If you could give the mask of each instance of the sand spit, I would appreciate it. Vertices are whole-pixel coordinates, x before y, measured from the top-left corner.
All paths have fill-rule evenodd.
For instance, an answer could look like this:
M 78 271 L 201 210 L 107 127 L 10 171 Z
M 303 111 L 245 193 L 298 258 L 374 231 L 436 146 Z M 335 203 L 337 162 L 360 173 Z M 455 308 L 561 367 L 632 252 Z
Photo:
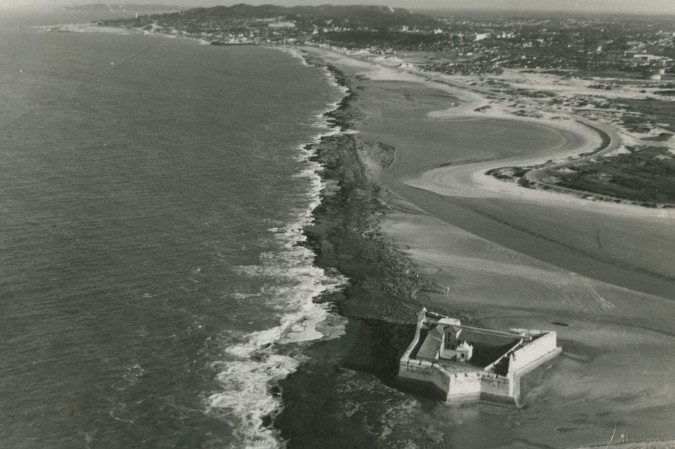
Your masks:
M 525 189 L 517 185 L 497 180 L 485 172 L 505 165 L 522 166 L 538 166 L 548 162 L 547 167 L 563 166 L 571 161 L 577 162 L 589 157 L 600 157 L 616 151 L 622 145 L 618 130 L 610 125 L 591 121 L 575 115 L 547 114 L 540 118 L 516 115 L 509 108 L 494 104 L 476 91 L 459 86 L 442 74 L 431 74 L 410 68 L 404 69 L 379 65 L 337 52 L 324 50 L 322 57 L 337 64 L 347 65 L 359 71 L 359 75 L 375 81 L 394 81 L 418 83 L 449 93 L 458 99 L 445 109 L 429 111 L 427 117 L 440 120 L 501 120 L 518 121 L 559 131 L 565 142 L 542 153 L 531 154 L 526 157 L 508 158 L 474 164 L 463 164 L 459 166 L 434 168 L 404 182 L 409 185 L 445 194 L 451 189 L 456 196 L 458 190 L 465 192 L 470 189 L 472 195 L 500 195 L 508 194 L 521 198 L 528 197 L 536 201 L 569 202 L 586 205 L 587 192 L 577 192 L 561 188 L 557 191 L 547 191 L 539 189 Z M 462 185 L 452 181 L 466 174 L 470 176 L 473 184 L 480 184 L 482 190 L 478 191 L 473 186 L 463 191 Z M 605 204 L 611 209 L 634 205 L 629 202 Z M 528 173 L 528 178 L 539 181 L 539 169 Z M 605 146 L 598 133 L 604 133 L 611 140 Z M 578 196 L 569 196 L 575 192 Z M 635 210 L 628 213 L 640 213 Z
M 571 195 L 548 191 L 528 189 L 496 179 L 484 173 L 492 168 L 516 165 L 535 165 L 549 160 L 564 161 L 569 157 L 594 151 L 602 144 L 601 136 L 587 121 L 566 117 L 547 120 L 509 115 L 507 111 L 492 108 L 487 112 L 476 112 L 474 106 L 485 103 L 476 92 L 462 91 L 456 86 L 390 67 L 382 67 L 332 51 L 310 49 L 358 77 L 369 80 L 377 94 L 399 95 L 396 91 L 419 92 L 419 102 L 379 104 L 358 130 L 396 148 L 396 161 L 383 178 L 388 187 L 400 194 L 421 196 L 421 192 L 412 192 L 408 187 L 434 193 L 471 207 L 472 213 L 502 222 L 503 226 L 484 230 L 480 235 L 521 251 L 532 245 L 532 241 L 498 240 L 505 226 L 540 237 L 557 246 L 583 253 L 587 259 L 621 265 L 624 272 L 607 277 L 596 273 L 595 277 L 631 288 L 645 289 L 651 293 L 663 294 L 672 289 L 670 282 L 675 276 L 672 259 L 665 249 L 672 247 L 669 211 L 605 202 L 593 202 Z M 553 263 L 559 262 L 549 249 L 533 249 L 527 253 Z M 606 150 L 611 152 L 619 143 L 609 126 L 593 124 L 612 137 Z M 656 289 L 641 274 L 652 275 L 669 283 Z M 426 211 L 434 214 L 439 202 L 426 194 Z M 579 269 L 571 252 L 565 268 L 571 270 Z M 607 267 L 589 266 L 585 273 L 607 271 Z M 455 214 L 455 224 L 466 227 Z M 441 91 L 452 98 L 440 98 Z M 628 283 L 627 278 L 642 273 Z M 571 217 L 579 223 L 570 224 Z
M 574 132 L 584 134 L 599 132 L 610 138 L 609 144 L 589 149 L 581 147 L 576 152 L 572 146 L 566 151 L 545 160 L 538 159 L 524 160 L 526 167 L 535 167 L 526 176 L 530 189 L 545 190 L 567 196 L 571 195 L 582 201 L 601 201 L 615 204 L 645 207 L 644 201 L 634 201 L 547 183 L 542 168 L 560 168 L 575 162 L 627 153 L 626 146 L 654 146 L 654 140 L 670 135 L 664 124 L 654 124 L 648 133 L 631 130 L 621 121 L 625 110 L 607 106 L 613 101 L 651 98 L 652 91 L 641 84 L 628 84 L 619 89 L 598 91 L 589 80 L 562 79 L 553 75 L 531 71 L 506 70 L 502 75 L 466 76 L 442 74 L 423 70 L 401 59 L 393 66 L 391 58 L 382 58 L 364 51 L 354 52 L 331 48 L 323 50 L 331 53 L 329 57 L 361 69 L 361 75 L 376 80 L 421 82 L 452 94 L 460 101 L 445 109 L 429 112 L 429 117 L 441 119 L 475 118 L 520 120 L 557 127 L 562 122 L 579 122 Z M 545 99 L 514 94 L 518 89 L 546 94 L 552 90 L 564 100 L 551 107 Z M 598 102 L 607 102 L 600 108 L 581 108 L 573 106 L 585 98 Z M 667 139 L 658 143 L 675 151 L 675 140 Z M 668 204 L 649 203 L 648 207 L 673 207 Z M 619 83 L 619 79 L 606 81 Z M 377 68 L 367 68 L 368 64 Z
M 417 294 L 418 301 L 435 311 L 470 316 L 489 328 L 527 327 L 556 330 L 564 350 L 562 358 L 533 381 L 526 400 L 530 406 L 518 413 L 477 407 L 468 412 L 408 404 L 425 427 L 419 431 L 435 437 L 426 447 L 572 447 L 606 445 L 609 440 L 643 444 L 674 439 L 675 388 L 670 381 L 675 363 L 675 328 L 670 317 L 674 316 L 675 266 L 670 212 L 620 204 L 593 202 L 569 195 L 522 188 L 483 174 L 492 167 L 558 160 L 599 148 L 603 137 L 587 124 L 570 117 L 551 118 L 515 117 L 493 105 L 488 109 L 478 93 L 432 79 L 433 75 L 404 72 L 326 50 L 307 49 L 342 70 L 354 83 L 363 117 L 355 126 L 360 141 L 395 148 L 394 163 L 376 174 L 389 193 L 390 210 L 380 225 L 380 232 L 395 243 L 424 274 L 446 289 Z M 501 429 L 493 434 L 475 435 L 478 428 Z M 409 425 L 419 420 L 401 412 Z

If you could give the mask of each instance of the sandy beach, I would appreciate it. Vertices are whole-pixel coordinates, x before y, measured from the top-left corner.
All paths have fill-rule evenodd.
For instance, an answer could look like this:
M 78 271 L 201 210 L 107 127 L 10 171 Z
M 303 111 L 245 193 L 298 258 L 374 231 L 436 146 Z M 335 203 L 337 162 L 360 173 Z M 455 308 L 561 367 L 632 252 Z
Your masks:
M 484 174 L 488 169 L 512 165 L 532 165 L 591 151 L 599 146 L 602 136 L 584 123 L 565 118 L 549 122 L 507 115 L 500 111 L 476 112 L 485 103 L 478 94 L 416 74 L 378 65 L 326 50 L 310 48 L 305 50 L 338 68 L 350 79 L 358 93 L 362 118 L 356 122 L 357 139 L 364 145 L 383 144 L 396 149 L 392 164 L 377 170 L 366 152 L 360 154 L 371 173 L 386 189 L 385 198 L 390 208 L 380 223 L 380 233 L 399 247 L 420 273 L 431 278 L 444 289 L 419 292 L 415 299 L 433 310 L 450 314 L 466 314 L 489 328 L 524 327 L 556 330 L 564 350 L 563 356 L 535 381 L 526 398 L 526 409 L 498 412 L 481 406 L 453 421 L 437 408 L 424 417 L 443 437 L 438 442 L 454 442 L 462 447 L 575 447 L 607 443 L 613 432 L 647 440 L 669 440 L 675 437 L 672 375 L 675 364 L 675 327 L 670 318 L 675 312 L 675 267 L 670 210 L 585 200 L 571 195 L 523 188 Z M 467 435 L 480 423 L 508 429 L 499 438 L 486 441 Z

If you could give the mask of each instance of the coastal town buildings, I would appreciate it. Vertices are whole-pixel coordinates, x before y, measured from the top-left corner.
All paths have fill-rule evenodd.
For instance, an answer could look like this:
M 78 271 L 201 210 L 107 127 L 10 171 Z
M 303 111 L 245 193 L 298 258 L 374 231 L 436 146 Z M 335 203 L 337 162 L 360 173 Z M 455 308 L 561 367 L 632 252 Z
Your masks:
M 327 45 L 353 50 L 372 49 L 376 52 L 426 52 L 435 55 L 420 67 L 431 71 L 461 75 L 499 73 L 505 68 L 523 68 L 537 70 L 573 70 L 583 76 L 621 73 L 645 75 L 663 67 L 667 73 L 672 73 L 675 48 L 673 24 L 667 20 L 659 21 L 647 29 L 642 21 L 627 17 L 570 16 L 544 17 L 537 15 L 496 17 L 492 15 L 446 13 L 433 17 L 398 8 L 379 6 L 347 6 L 336 8 L 325 5 L 317 7 L 283 7 L 271 5 L 254 6 L 239 4 L 208 9 L 200 8 L 163 15 L 149 15 L 136 18 L 106 21 L 100 23 L 115 26 L 120 25 L 153 33 L 197 36 L 201 39 L 219 45 L 242 44 Z M 663 79 L 667 81 L 673 78 L 662 73 Z

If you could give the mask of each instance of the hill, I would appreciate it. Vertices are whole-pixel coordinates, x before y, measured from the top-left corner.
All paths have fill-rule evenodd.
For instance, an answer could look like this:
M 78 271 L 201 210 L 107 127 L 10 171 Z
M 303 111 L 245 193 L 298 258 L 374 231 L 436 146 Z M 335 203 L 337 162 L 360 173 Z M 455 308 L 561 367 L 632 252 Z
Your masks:
M 93 4 L 73 5 L 66 5 L 64 9 L 75 11 L 100 12 L 136 12 L 146 14 L 156 14 L 166 12 L 171 12 L 178 11 L 185 8 L 173 5 L 153 4 L 120 4 L 98 3 Z
M 442 25 L 435 19 L 426 15 L 412 12 L 406 9 L 381 6 L 352 5 L 344 6 L 325 5 L 317 6 L 301 6 L 287 7 L 275 5 L 265 5 L 255 6 L 244 4 L 230 6 L 218 6 L 210 8 L 196 8 L 168 14 L 145 16 L 129 20 L 107 21 L 106 24 L 124 25 L 138 28 L 150 25 L 187 30 L 191 32 L 198 28 L 206 32 L 223 31 L 234 28 L 241 29 L 242 33 L 251 29 L 278 28 L 277 23 L 286 23 L 300 32 L 311 32 L 316 29 L 385 30 L 398 30 L 404 27 L 423 27 L 428 28 Z

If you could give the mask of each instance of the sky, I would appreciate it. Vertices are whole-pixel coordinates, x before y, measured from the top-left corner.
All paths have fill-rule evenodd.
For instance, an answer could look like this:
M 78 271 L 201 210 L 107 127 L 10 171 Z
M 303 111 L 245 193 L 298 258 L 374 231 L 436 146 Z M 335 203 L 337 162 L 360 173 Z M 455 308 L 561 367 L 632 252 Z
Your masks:
M 238 0 L 234 1 L 219 0 L 0 0 L 0 6 L 7 7 L 18 7 L 34 4 L 62 5 L 68 4 L 109 3 L 132 3 L 155 4 L 159 3 L 191 7 L 241 3 L 258 4 L 271 3 L 289 6 L 296 5 L 306 5 L 330 3 L 335 4 L 374 4 L 418 9 L 422 8 L 437 9 L 486 9 L 536 11 L 565 11 L 581 13 L 590 12 L 625 13 L 656 14 L 675 14 L 675 0 Z

